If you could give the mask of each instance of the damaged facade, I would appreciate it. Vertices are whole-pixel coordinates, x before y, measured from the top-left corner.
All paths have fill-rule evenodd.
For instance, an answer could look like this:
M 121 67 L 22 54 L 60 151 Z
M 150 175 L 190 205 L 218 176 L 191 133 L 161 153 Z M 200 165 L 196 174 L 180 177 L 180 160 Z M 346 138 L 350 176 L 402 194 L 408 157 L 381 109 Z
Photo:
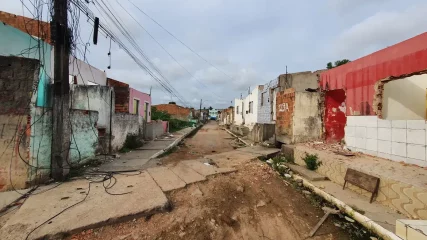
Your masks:
M 321 73 L 321 87 L 325 94 L 325 132 L 326 140 L 331 142 L 344 140 L 348 148 L 371 155 L 401 162 L 405 162 L 422 166 L 427 166 L 426 155 L 426 113 L 425 109 L 426 77 L 424 70 L 427 69 L 427 32 L 366 56 L 336 68 Z
M 2 102 L 0 109 L 0 151 L 5 154 L 0 155 L 0 192 L 13 188 L 20 189 L 25 188 L 33 182 L 41 183 L 50 178 L 52 138 L 52 90 L 54 57 L 50 37 L 50 24 L 7 13 L 0 12 L 0 34 L 5 37 L 0 38 L 0 98 Z M 118 102 L 114 86 L 108 86 L 106 73 L 80 60 L 70 56 L 69 72 L 70 94 L 70 127 L 71 131 L 69 157 L 66 164 L 70 167 L 76 167 L 87 162 L 98 154 L 110 154 L 122 147 L 128 135 L 143 135 L 144 123 L 151 121 L 151 96 L 130 88 L 128 101 L 125 105 L 129 110 L 122 113 L 117 107 L 121 102 L 123 94 L 118 90 Z M 165 132 L 164 122 L 159 124 L 162 133 Z M 39 51 L 27 51 L 36 47 Z

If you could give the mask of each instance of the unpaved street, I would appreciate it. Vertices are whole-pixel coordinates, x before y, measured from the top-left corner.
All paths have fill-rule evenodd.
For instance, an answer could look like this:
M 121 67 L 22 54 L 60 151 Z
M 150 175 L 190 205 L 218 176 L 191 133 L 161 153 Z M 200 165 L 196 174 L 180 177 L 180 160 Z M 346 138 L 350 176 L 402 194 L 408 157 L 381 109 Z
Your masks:
M 169 193 L 168 197 L 172 203 L 171 212 L 156 214 L 148 218 L 136 219 L 123 223 L 85 231 L 69 237 L 69 239 L 212 239 L 350 239 L 349 233 L 334 225 L 334 217 L 330 217 L 321 227 L 313 238 L 306 238 L 309 232 L 324 214 L 320 208 L 315 207 L 316 203 L 310 196 L 306 196 L 284 182 L 269 166 L 257 159 L 234 164 L 238 171 L 230 174 L 213 176 L 204 182 L 191 185 L 186 188 Z M 228 161 L 233 162 L 240 154 L 238 150 L 233 147 L 234 142 L 226 132 L 220 129 L 214 121 L 206 125 L 194 136 L 186 140 L 182 146 L 173 153 L 163 158 L 163 164 L 174 164 L 182 160 L 198 158 L 212 154 L 230 152 Z

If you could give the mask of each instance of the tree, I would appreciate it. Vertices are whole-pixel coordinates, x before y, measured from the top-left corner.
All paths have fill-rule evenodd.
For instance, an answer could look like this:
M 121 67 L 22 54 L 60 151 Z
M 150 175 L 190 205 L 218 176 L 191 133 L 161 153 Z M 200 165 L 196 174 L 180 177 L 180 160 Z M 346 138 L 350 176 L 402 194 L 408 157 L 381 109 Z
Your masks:
M 209 109 L 210 110 L 214 109 L 210 106 Z
M 334 62 L 336 63 L 332 64 L 332 62 L 328 62 L 327 65 L 327 69 L 331 69 L 345 64 L 351 62 L 350 60 L 346 59 L 341 59 L 343 60 L 338 60 Z
M 164 111 L 158 111 L 156 107 L 151 107 L 151 116 L 152 120 L 162 120 L 167 121 L 171 119 L 171 115 L 168 113 Z

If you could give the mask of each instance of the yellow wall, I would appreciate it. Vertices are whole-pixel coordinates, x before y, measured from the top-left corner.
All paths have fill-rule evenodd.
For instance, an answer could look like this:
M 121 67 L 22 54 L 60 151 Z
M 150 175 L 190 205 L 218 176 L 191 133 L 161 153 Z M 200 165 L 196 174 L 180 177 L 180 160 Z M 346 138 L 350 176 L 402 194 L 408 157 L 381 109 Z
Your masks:
M 382 111 L 384 119 L 393 120 L 424 120 L 426 116 L 426 100 L 427 78 L 427 73 L 422 75 L 417 75 L 388 82 L 384 85 L 383 102 L 383 109 Z

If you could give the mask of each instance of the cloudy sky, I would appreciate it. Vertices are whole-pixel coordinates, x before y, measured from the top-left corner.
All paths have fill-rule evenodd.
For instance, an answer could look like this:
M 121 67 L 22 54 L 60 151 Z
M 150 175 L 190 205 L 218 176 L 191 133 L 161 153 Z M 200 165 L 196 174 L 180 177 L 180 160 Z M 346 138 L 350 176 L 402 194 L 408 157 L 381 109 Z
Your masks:
M 354 60 L 365 55 L 427 31 L 427 2 L 423 0 L 329 0 L 314 1 L 278 0 L 111 0 L 104 0 L 121 24 L 127 29 L 146 55 L 189 105 L 197 108 L 202 98 L 205 106 L 221 108 L 230 106 L 232 100 L 247 92 L 248 87 L 268 82 L 284 72 L 287 65 L 289 72 L 312 71 L 325 68 L 327 62 L 345 58 Z M 182 105 L 179 100 L 162 90 L 155 80 L 137 65 L 114 41 L 111 47 L 111 70 L 106 69 L 110 62 L 108 55 L 110 42 L 109 38 L 101 37 L 97 46 L 91 44 L 88 49 L 87 58 L 90 64 L 102 70 L 106 70 L 108 76 L 130 84 L 134 88 L 147 93 L 152 86 L 153 104 L 164 103 L 172 99 Z M 101 24 L 106 24 L 131 48 L 135 55 L 142 59 L 110 21 L 92 3 L 87 5 L 101 20 Z M 9 4 L 0 6 L 1 10 L 21 15 L 31 16 L 18 0 L 0 0 Z M 132 2 L 214 66 L 209 64 L 185 47 L 138 10 Z M 81 39 L 90 39 L 91 26 L 85 17 L 81 17 L 80 22 Z M 30 10 L 34 9 L 29 0 L 24 0 Z M 173 58 L 161 48 L 164 47 Z M 101 0 L 93 2 L 102 4 Z

